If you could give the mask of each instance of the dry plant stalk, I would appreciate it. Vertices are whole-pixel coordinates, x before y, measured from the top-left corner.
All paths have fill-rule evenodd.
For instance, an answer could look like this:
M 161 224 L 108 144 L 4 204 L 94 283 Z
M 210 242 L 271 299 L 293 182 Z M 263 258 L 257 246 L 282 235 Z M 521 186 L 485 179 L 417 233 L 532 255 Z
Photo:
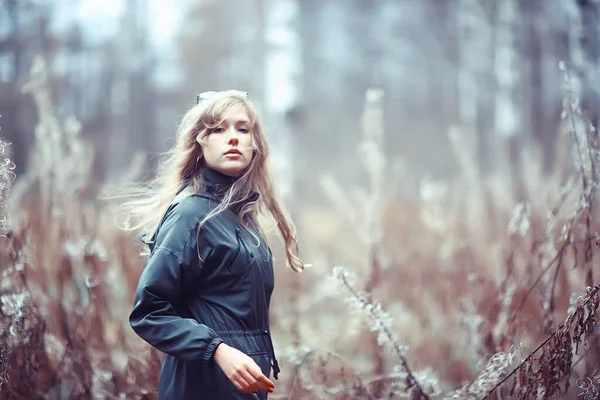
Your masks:
M 136 249 L 122 245 L 127 239 L 115 234 L 114 227 L 109 233 L 119 250 L 120 264 L 114 264 L 100 238 L 100 222 L 111 220 L 108 210 L 90 207 L 93 198 L 89 174 L 94 155 L 89 144 L 82 138 L 79 122 L 69 118 L 63 128 L 54 113 L 44 60 L 38 57 L 33 64 L 31 81 L 23 89 L 33 95 L 40 119 L 36 132 L 35 154 L 29 174 L 17 180 L 8 203 L 12 222 L 4 240 L 0 241 L 0 272 L 2 276 L 0 290 L 0 371 L 2 399 L 58 398 L 148 399 L 156 398 L 156 385 L 160 367 L 160 360 L 156 351 L 142 352 L 128 345 L 122 317 L 115 311 L 124 309 L 123 304 L 114 304 L 119 298 L 128 303 L 128 294 L 115 298 L 116 289 L 121 283 L 120 276 L 128 277 L 139 270 L 139 263 L 127 262 L 135 257 Z
M 106 311 L 121 309 L 132 291 L 140 271 L 139 258 L 125 237 L 108 228 L 103 232 L 101 222 L 111 218 L 106 210 L 90 207 L 91 199 L 80 194 L 86 193 L 91 156 L 76 121 L 71 120 L 63 130 L 54 114 L 43 64 L 36 62 L 33 82 L 26 87 L 33 94 L 40 113 L 40 125 L 37 130 L 35 165 L 30 175 L 20 180 L 22 196 L 16 195 L 15 200 L 22 205 L 14 228 L 0 246 L 0 263 L 2 276 L 0 322 L 0 391 L 13 398 L 34 398 L 38 396 L 98 396 L 102 398 L 154 398 L 160 360 L 158 352 L 141 353 L 128 344 L 127 334 L 120 325 L 122 318 Z M 507 258 L 506 275 L 496 298 L 502 302 L 499 313 L 512 315 L 490 319 L 490 325 L 495 325 L 497 333 L 486 338 L 486 349 L 495 352 L 513 342 L 515 318 L 522 314 L 522 306 L 542 281 L 544 288 L 541 298 L 548 306 L 542 309 L 546 327 L 552 327 L 555 305 L 555 288 L 565 267 L 567 250 L 577 251 L 575 245 L 584 244 L 583 262 L 586 282 L 593 280 L 592 261 L 592 201 L 597 185 L 597 153 L 592 144 L 598 140 L 594 128 L 586 121 L 586 136 L 572 130 L 581 164 L 579 168 L 583 194 L 578 206 L 565 225 L 559 248 L 555 250 L 552 223 L 547 226 L 543 239 L 520 245 L 516 237 L 509 239 L 528 256 L 526 269 L 533 271 L 536 265 L 544 266 L 539 276 L 533 276 L 523 295 L 512 303 L 519 271 L 515 268 L 518 251 L 512 251 Z M 356 291 L 350 281 L 339 279 L 371 323 L 370 328 L 375 331 L 373 347 L 377 379 L 367 383 L 358 379 L 351 366 L 333 353 L 309 352 L 298 368 L 290 397 L 305 400 L 315 398 L 377 398 L 378 393 L 401 394 L 421 398 L 434 395 L 436 386 L 409 368 L 403 348 L 393 334 L 388 315 L 368 294 Z M 476 398 L 480 395 L 502 393 L 503 383 L 513 375 L 511 391 L 522 398 L 534 395 L 535 390 L 555 393 L 569 385 L 569 375 L 577 363 L 570 359 L 574 342 L 576 351 L 596 330 L 595 314 L 598 304 L 598 285 L 590 289 L 569 314 L 568 318 L 535 350 L 543 352 L 537 359 L 534 352 L 510 374 L 505 373 L 515 357 L 513 347 L 492 356 L 478 378 L 453 398 Z M 364 117 L 367 126 L 361 146 L 370 184 L 369 191 L 361 194 L 361 200 L 367 199 L 366 234 L 363 238 L 369 251 L 366 293 L 385 285 L 381 275 L 381 211 L 384 207 L 382 172 L 384 158 L 381 131 L 381 92 L 372 91 L 367 94 Z M 400 371 L 382 377 L 384 356 L 381 341 L 391 344 L 400 361 Z M 535 225 L 530 207 L 522 206 L 520 220 Z M 348 202 L 348 214 L 358 219 L 357 205 L 349 202 L 343 191 L 338 197 Z M 586 118 L 570 102 L 566 102 L 565 115 Z M 117 301 L 110 285 L 125 282 L 124 294 Z M 566 197 L 566 192 L 551 214 L 556 216 Z M 576 227 L 579 220 L 585 221 L 584 235 Z M 555 267 L 553 278 L 541 280 Z M 309 380 L 301 371 L 307 368 L 311 374 Z M 11 176 L 5 168 L 0 176 Z M 542 244 L 552 244 L 549 252 Z
M 0 208 L 4 209 L 6 199 L 6 195 L 16 177 L 15 173 L 13 171 L 17 166 L 7 158 L 3 158 L 0 162 Z M 0 237 L 6 238 L 8 230 L 8 217 L 3 212 L 0 216 Z M 4 156 L 8 145 L 11 145 L 0 138 L 0 157 Z
M 578 105 L 578 100 L 573 98 L 565 66 L 561 63 L 560 67 L 565 77 L 565 91 L 562 118 L 569 118 L 570 126 L 568 133 L 574 140 L 578 173 L 562 188 L 558 204 L 551 210 L 543 241 L 533 241 L 530 248 L 531 260 L 536 259 L 543 265 L 541 272 L 528 286 L 514 308 L 510 307 L 515 285 L 508 281 L 516 279 L 513 262 L 516 253 L 512 250 L 507 258 L 507 275 L 502 283 L 498 298 L 502 302 L 500 315 L 508 318 L 498 318 L 495 329 L 500 331 L 499 343 L 508 343 L 516 321 L 528 299 L 535 289 L 542 289 L 540 298 L 543 326 L 550 335 L 511 372 L 504 374 L 514 357 L 513 350 L 498 353 L 491 358 L 489 364 L 472 383 L 450 394 L 449 398 L 464 398 L 475 399 L 506 395 L 524 399 L 559 395 L 563 384 L 565 394 L 569 388 L 573 367 L 583 359 L 589 364 L 587 370 L 591 371 L 592 360 L 600 354 L 597 345 L 590 350 L 573 365 L 572 360 L 573 350 L 577 355 L 580 343 L 585 343 L 598 328 L 595 316 L 598 306 L 600 285 L 593 286 L 592 261 L 592 245 L 598 234 L 593 232 L 591 224 L 595 194 L 599 184 L 598 175 L 599 167 L 598 134 Z M 572 250 L 575 266 L 582 265 L 588 289 L 585 296 L 579 296 L 577 305 L 569 312 L 566 320 L 553 330 L 555 309 L 555 292 L 559 276 L 564 275 L 567 250 Z M 553 233 L 557 216 L 577 178 L 581 181 L 580 198 L 574 210 L 560 231 L 558 249 Z M 516 209 L 508 229 L 513 243 L 517 235 L 523 236 L 530 228 L 529 214 L 526 206 Z M 504 392 L 502 386 L 513 375 L 513 381 L 509 391 Z M 576 118 L 582 119 L 585 129 L 577 131 Z M 584 257 L 578 257 L 577 245 L 584 245 Z M 526 272 L 533 271 L 534 264 L 530 261 Z M 555 270 L 551 278 L 546 275 L 554 266 Z M 583 219 L 585 228 L 577 229 Z M 584 232 L 582 237 L 577 237 L 580 230 Z M 534 356 L 541 350 L 540 357 Z
M 382 234 L 381 223 L 382 205 L 384 185 L 384 173 L 386 161 L 383 146 L 384 121 L 383 116 L 383 98 L 384 94 L 382 90 L 371 88 L 366 93 L 362 120 L 363 130 L 363 140 L 359 147 L 362 152 L 364 165 L 369 177 L 369 189 L 365 203 L 366 213 L 367 243 L 369 255 L 368 261 L 369 265 L 369 277 L 365 285 L 366 291 L 370 297 L 374 290 L 381 286 L 381 240 Z M 383 376 L 385 372 L 385 358 L 377 343 L 377 336 L 372 336 L 372 354 L 375 366 L 373 372 L 374 376 Z M 378 396 L 383 393 L 383 386 L 375 391 Z
M 521 362 L 516 368 L 493 387 L 488 393 L 489 396 L 496 390 L 509 378 L 513 375 L 513 380 L 510 390 L 509 395 L 517 394 L 517 399 L 525 399 L 542 394 L 546 396 L 556 395 L 560 393 L 560 385 L 564 384 L 564 391 L 568 390 L 572 365 L 573 344 L 577 355 L 580 344 L 585 343 L 592 333 L 598 330 L 598 323 L 595 317 L 596 312 L 600 303 L 600 283 L 593 287 L 588 287 L 586 293 L 578 298 L 579 305 L 570 313 L 566 320 L 557 327 L 554 332 Z M 536 358 L 535 354 L 541 350 L 541 355 Z
M 389 343 L 392 347 L 401 364 L 402 371 L 405 385 L 401 390 L 406 394 L 410 394 L 411 398 L 429 400 L 429 395 L 424 388 L 423 384 L 419 383 L 409 366 L 405 354 L 405 346 L 401 345 L 390 327 L 390 316 L 381 308 L 381 304 L 373 302 L 366 293 L 361 293 L 354 288 L 350 281 L 354 279 L 344 267 L 334 267 L 332 274 L 333 278 L 339 280 L 344 287 L 349 291 L 351 295 L 350 300 L 357 310 L 363 313 L 370 323 L 369 329 L 378 333 L 377 342 L 379 346 L 384 343 Z M 432 384 L 427 387 L 428 391 L 433 395 L 437 394 L 436 384 Z M 380 391 L 377 387 L 375 391 Z
M 7 158 L 3 158 L 0 163 L 0 208 L 4 209 L 5 206 L 6 194 L 15 178 L 17 177 L 13 171 L 17 166 Z M 10 350 L 6 347 L 0 345 L 0 392 L 2 389 L 2 385 L 8 382 L 10 365 L 9 367 L 9 360 Z M 8 226 L 8 217 L 3 212 L 0 216 L 0 237 L 8 238 L 9 227 Z M 4 156 L 8 145 L 11 145 L 0 138 L 0 157 Z M 0 334 L 2 334 L 2 325 L 0 325 Z
M 334 179 L 323 179 L 321 183 L 325 191 L 332 199 L 338 209 L 343 210 L 345 215 L 358 227 L 357 234 L 366 247 L 365 251 L 367 255 L 365 262 L 366 277 L 365 290 L 370 301 L 374 291 L 382 286 L 382 223 L 383 213 L 387 205 L 389 189 L 385 171 L 387 162 L 384 147 L 384 123 L 383 104 L 384 94 L 383 90 L 376 88 L 369 88 L 366 93 L 362 117 L 362 130 L 363 136 L 359 146 L 359 151 L 368 179 L 368 185 L 367 190 L 360 190 L 360 204 L 352 204 L 348 199 L 343 190 Z M 372 335 L 370 339 L 371 356 L 374 364 L 373 375 L 378 377 L 385 376 L 386 358 L 379 345 L 377 335 Z M 385 387 L 375 385 L 374 391 L 376 396 L 383 395 Z M 364 214 L 360 215 L 354 211 L 358 208 L 364 209 Z

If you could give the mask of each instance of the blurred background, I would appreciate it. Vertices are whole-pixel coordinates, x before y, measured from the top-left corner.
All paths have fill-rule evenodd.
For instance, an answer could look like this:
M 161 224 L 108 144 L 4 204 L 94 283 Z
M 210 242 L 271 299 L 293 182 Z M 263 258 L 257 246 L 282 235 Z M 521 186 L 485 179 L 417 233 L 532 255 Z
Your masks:
M 456 169 L 446 134 L 452 125 L 477 130 L 480 165 L 493 165 L 500 138 L 528 137 L 542 145 L 546 167 L 552 162 L 552 148 L 560 118 L 562 92 L 559 60 L 567 62 L 576 79 L 575 90 L 591 110 L 597 110 L 598 72 L 598 18 L 596 1 L 411 1 L 336 1 L 232 0 L 210 1 L 77 0 L 49 1 L 5 0 L 0 3 L 0 75 L 3 136 L 12 143 L 18 173 L 27 169 L 27 150 L 34 139 L 35 111 L 32 99 L 19 94 L 36 55 L 46 56 L 52 84 L 52 99 L 59 117 L 74 116 L 81 122 L 84 135 L 100 150 L 93 176 L 98 180 L 116 176 L 129 164 L 131 153 L 140 150 L 152 153 L 168 149 L 178 119 L 195 100 L 196 92 L 234 88 L 247 90 L 260 107 L 280 155 L 293 152 L 293 167 L 310 173 L 298 178 L 296 195 L 309 196 L 313 191 L 312 172 L 330 170 L 346 182 L 363 177 L 354 152 L 361 133 L 360 116 L 366 89 L 374 85 L 385 90 L 386 155 L 404 159 L 413 175 L 450 176 Z
M 154 398 L 158 355 L 133 334 L 126 321 L 143 263 L 136 237 L 122 233 L 112 223 L 112 206 L 98 199 L 107 186 L 149 178 L 161 152 L 173 145 L 177 122 L 203 90 L 245 89 L 262 114 L 272 145 L 272 161 L 284 199 L 297 225 L 302 257 L 314 266 L 299 276 L 286 269 L 278 235 L 271 237 L 276 257 L 276 286 L 272 309 L 273 339 L 284 372 L 275 394 L 283 398 L 395 398 L 410 391 L 402 385 L 414 378 L 434 397 L 479 379 L 488 382 L 454 394 L 455 398 L 480 398 L 493 379 L 480 374 L 494 353 L 504 355 L 497 378 L 519 364 L 579 304 L 576 298 L 599 279 L 594 265 L 596 228 L 597 128 L 600 115 L 600 7 L 597 0 L 53 0 L 0 0 L 0 137 L 9 144 L 2 155 L 15 164 L 16 181 L 6 193 L 10 206 L 5 209 L 11 234 L 3 242 L 0 329 L 8 375 L 0 367 L 0 398 Z M 599 376 L 600 342 L 594 330 L 584 353 L 574 351 L 572 371 L 559 379 L 573 382 L 567 395 L 577 399 L 578 378 Z M 381 302 L 382 315 L 364 305 Z

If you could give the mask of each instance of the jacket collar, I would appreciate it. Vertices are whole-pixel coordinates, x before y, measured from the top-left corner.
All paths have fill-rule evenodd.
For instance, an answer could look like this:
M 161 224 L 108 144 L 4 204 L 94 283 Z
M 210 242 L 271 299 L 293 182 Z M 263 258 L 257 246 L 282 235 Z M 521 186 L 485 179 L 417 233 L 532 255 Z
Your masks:
M 217 197 L 222 197 L 225 193 L 237 179 L 237 178 L 229 176 L 210 168 L 206 167 L 201 170 L 201 174 L 204 181 L 205 191 Z
M 221 201 L 225 193 L 238 178 L 228 176 L 210 168 L 206 167 L 201 171 L 204 181 L 205 190 L 195 193 L 190 193 L 194 196 L 201 196 L 218 202 Z M 159 227 L 156 229 L 151 238 L 148 238 L 148 234 L 144 234 L 140 236 L 140 240 L 149 246 L 151 252 L 153 249 L 158 229 L 164 220 L 165 216 L 163 214 L 163 220 L 159 223 Z M 249 198 L 244 202 L 233 204 L 230 207 L 237 215 L 245 203 L 251 201 L 256 201 L 260 196 L 257 191 L 253 191 Z M 192 191 L 191 186 L 188 180 L 178 191 L 173 202 L 176 202 L 178 196 L 183 196 Z
M 204 182 L 204 190 L 195 194 L 200 196 L 209 198 L 216 201 L 221 201 L 226 192 L 237 179 L 236 177 L 231 177 L 208 167 L 204 167 L 201 172 Z M 253 191 L 247 200 L 230 206 L 231 209 L 238 213 L 245 204 L 250 201 L 256 201 L 260 196 L 257 191 Z

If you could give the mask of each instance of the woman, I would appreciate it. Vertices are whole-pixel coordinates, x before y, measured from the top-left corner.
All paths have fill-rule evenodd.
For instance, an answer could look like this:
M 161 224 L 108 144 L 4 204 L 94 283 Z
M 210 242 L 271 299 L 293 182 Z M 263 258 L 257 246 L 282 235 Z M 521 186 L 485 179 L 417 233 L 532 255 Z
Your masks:
M 136 333 L 151 345 L 164 353 L 159 383 L 159 399 L 266 399 L 268 392 L 273 392 L 275 384 L 269 379 L 271 366 L 276 380 L 279 370 L 269 330 L 269 304 L 274 285 L 272 254 L 256 221 L 258 211 L 265 207 L 275 219 L 284 240 L 288 264 L 298 273 L 305 267 L 297 256 L 297 245 L 293 232 L 293 227 L 274 191 L 272 179 L 267 167 L 268 144 L 256 111 L 244 92 L 227 91 L 223 92 L 207 92 L 198 96 L 198 103 L 187 112 L 180 123 L 176 144 L 165 161 L 160 164 L 156 179 L 143 199 L 123 204 L 129 213 L 127 229 L 155 232 L 149 240 L 145 234 L 141 239 L 148 244 L 151 252 L 139 281 L 129 322 Z M 135 225 L 131 223 L 133 217 L 139 219 Z

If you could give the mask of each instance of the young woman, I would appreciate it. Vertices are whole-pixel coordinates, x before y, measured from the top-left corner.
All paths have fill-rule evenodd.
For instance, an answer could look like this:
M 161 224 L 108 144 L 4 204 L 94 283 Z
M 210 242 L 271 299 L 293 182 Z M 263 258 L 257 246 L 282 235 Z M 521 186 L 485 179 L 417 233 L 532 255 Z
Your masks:
M 200 94 L 196 105 L 187 112 L 180 123 L 176 144 L 159 168 L 157 177 L 142 199 L 123 204 L 129 215 L 127 229 L 155 233 L 141 236 L 151 252 L 140 278 L 129 320 L 132 327 L 139 336 L 164 354 L 159 382 L 159 399 L 266 399 L 268 393 L 274 391 L 274 383 L 269 379 L 272 366 L 275 380 L 279 373 L 269 329 L 269 304 L 274 285 L 272 254 L 257 223 L 257 212 L 266 208 L 275 219 L 284 240 L 288 264 L 298 273 L 305 267 L 297 255 L 298 251 L 292 224 L 275 193 L 273 182 L 267 166 L 269 147 L 256 111 L 244 92 L 226 91 Z

